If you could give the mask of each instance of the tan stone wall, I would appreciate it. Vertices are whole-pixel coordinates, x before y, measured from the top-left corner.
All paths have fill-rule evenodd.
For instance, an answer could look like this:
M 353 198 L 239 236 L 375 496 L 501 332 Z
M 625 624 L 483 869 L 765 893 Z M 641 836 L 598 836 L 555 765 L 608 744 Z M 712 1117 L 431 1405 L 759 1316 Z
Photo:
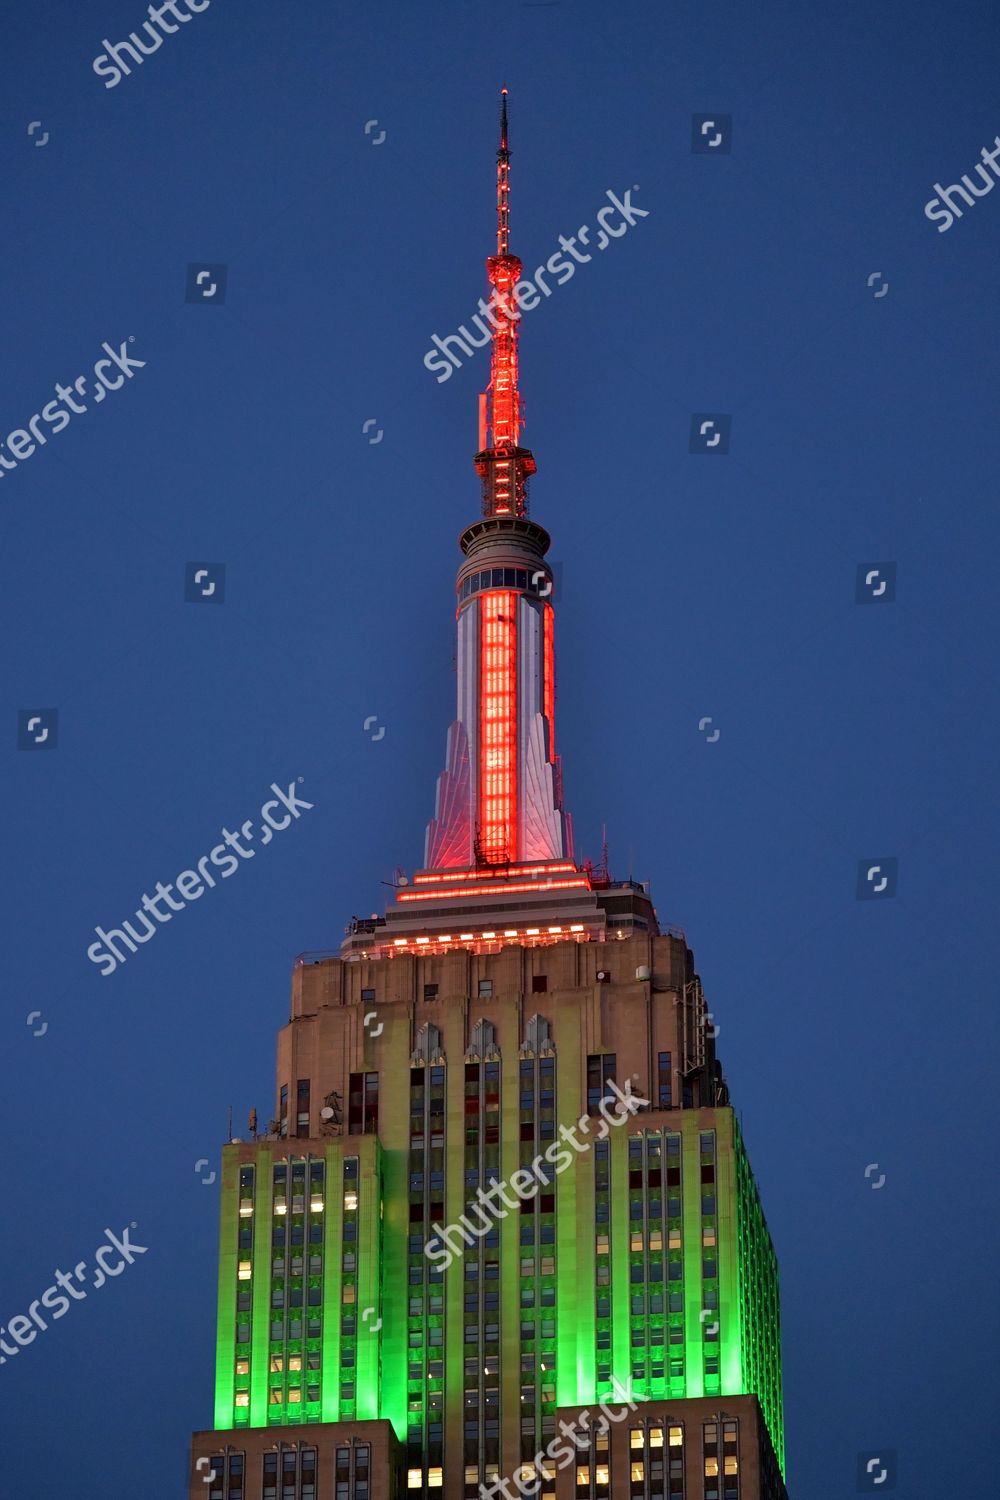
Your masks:
M 334 1500 L 335 1449 L 355 1441 L 371 1445 L 370 1500 L 401 1500 L 402 1458 L 400 1447 L 388 1421 L 380 1420 L 331 1424 L 303 1424 L 299 1426 L 194 1432 L 192 1440 L 189 1500 L 204 1500 L 212 1494 L 213 1486 L 204 1482 L 212 1467 L 208 1462 L 197 1467 L 199 1459 L 218 1460 L 227 1448 L 245 1455 L 244 1500 L 261 1500 L 263 1456 L 280 1444 L 287 1448 L 301 1442 L 317 1449 L 317 1500 Z

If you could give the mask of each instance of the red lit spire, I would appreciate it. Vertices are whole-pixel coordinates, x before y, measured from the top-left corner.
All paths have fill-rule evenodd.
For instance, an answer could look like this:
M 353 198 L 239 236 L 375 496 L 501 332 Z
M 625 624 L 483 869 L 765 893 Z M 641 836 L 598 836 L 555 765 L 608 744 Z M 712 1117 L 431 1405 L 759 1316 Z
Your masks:
M 480 449 L 474 462 L 483 482 L 483 514 L 489 517 L 502 515 L 525 516 L 527 508 L 527 477 L 537 469 L 531 452 L 519 445 L 522 420 L 517 384 L 518 370 L 517 342 L 519 314 L 513 294 L 522 272 L 522 261 L 509 251 L 509 165 L 507 88 L 501 94 L 500 145 L 497 154 L 497 254 L 487 259 L 487 271 L 493 290 L 490 302 L 490 320 L 493 326 L 490 386 L 480 398 Z
M 507 256 L 509 252 L 509 162 L 507 104 L 507 89 L 503 88 L 501 96 L 500 146 L 498 151 L 497 194 L 498 225 L 497 236 L 497 256 Z

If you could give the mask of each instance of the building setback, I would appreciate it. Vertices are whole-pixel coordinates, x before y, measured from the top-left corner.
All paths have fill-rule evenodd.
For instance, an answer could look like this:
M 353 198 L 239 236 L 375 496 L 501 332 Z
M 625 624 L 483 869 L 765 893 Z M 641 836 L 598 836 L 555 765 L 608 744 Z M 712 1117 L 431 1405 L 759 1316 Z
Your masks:
M 555 743 L 554 615 L 547 532 L 527 516 L 527 482 L 536 461 L 521 444 L 516 288 L 522 264 L 509 250 L 509 155 L 505 90 L 497 171 L 498 252 L 486 262 L 491 286 L 491 380 L 480 405 L 481 517 L 463 531 L 457 584 L 458 693 L 422 869 L 397 888 L 385 916 L 352 921 L 338 952 L 301 955 L 293 968 L 291 1018 L 278 1037 L 275 1115 L 264 1135 L 223 1148 L 214 1427 L 193 1434 L 190 1500 L 465 1500 L 533 1493 L 543 1500 L 785 1500 L 777 1261 L 715 1046 L 715 1031 L 683 932 L 659 924 L 647 887 L 575 858 Z

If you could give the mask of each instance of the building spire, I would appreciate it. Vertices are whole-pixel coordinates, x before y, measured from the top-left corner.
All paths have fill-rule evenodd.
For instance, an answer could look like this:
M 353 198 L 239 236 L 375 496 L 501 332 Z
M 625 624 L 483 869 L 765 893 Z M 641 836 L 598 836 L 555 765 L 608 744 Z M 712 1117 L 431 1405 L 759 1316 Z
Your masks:
M 493 326 L 490 385 L 480 398 L 479 449 L 474 463 L 483 483 L 483 514 L 488 517 L 508 515 L 520 518 L 527 514 L 527 477 L 537 469 L 532 454 L 518 442 L 523 421 L 518 388 L 518 357 L 517 342 L 519 313 L 513 293 L 522 273 L 522 261 L 509 250 L 509 161 L 507 101 L 508 92 L 505 86 L 501 93 L 500 144 L 497 153 L 497 253 L 487 260 L 487 272 L 493 289 L 490 301 L 490 320 Z
M 497 257 L 507 256 L 509 252 L 509 165 L 510 155 L 508 143 L 507 90 L 505 86 L 501 93 L 500 143 L 497 155 L 497 207 L 498 217 L 497 240 Z

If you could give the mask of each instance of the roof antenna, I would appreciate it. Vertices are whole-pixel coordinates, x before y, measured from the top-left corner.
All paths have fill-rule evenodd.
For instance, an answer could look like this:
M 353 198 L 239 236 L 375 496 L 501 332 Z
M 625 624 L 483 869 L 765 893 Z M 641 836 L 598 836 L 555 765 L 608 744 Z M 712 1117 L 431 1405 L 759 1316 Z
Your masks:
M 497 250 L 486 262 L 491 291 L 493 333 L 489 385 L 479 399 L 479 448 L 474 461 L 483 485 L 483 513 L 485 517 L 506 516 L 521 518 L 527 514 L 527 478 L 537 470 L 532 452 L 519 444 L 524 415 L 518 387 L 518 322 L 520 315 L 514 294 L 523 269 L 521 259 L 510 253 L 508 91 L 505 85 L 501 91 L 500 142 L 497 152 Z

